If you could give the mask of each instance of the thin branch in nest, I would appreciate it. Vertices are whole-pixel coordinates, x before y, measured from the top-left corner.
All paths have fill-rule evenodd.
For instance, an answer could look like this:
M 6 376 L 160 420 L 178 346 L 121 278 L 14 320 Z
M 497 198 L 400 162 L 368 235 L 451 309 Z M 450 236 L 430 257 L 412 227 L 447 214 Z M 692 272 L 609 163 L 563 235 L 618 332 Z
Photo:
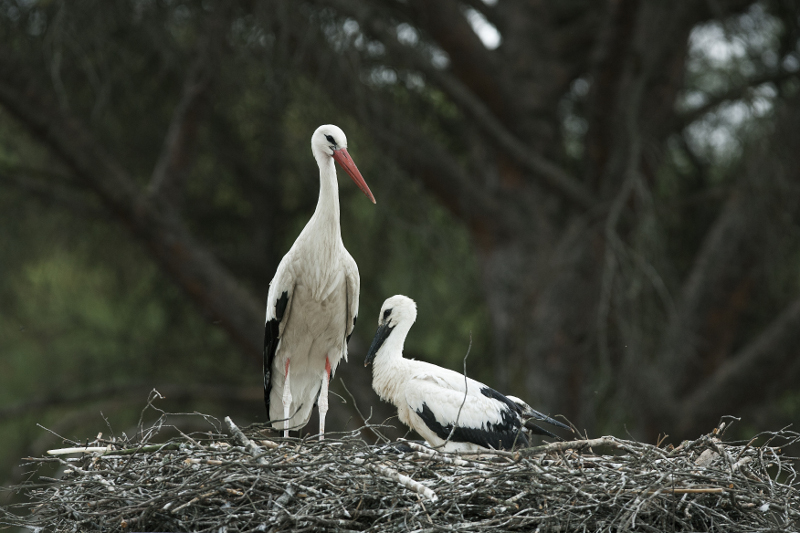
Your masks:
M 465 387 L 464 397 L 458 411 L 455 423 L 453 424 L 450 432 L 444 443 L 438 447 L 443 447 L 447 445 L 459 423 L 462 410 L 468 396 L 468 380 L 466 366 L 467 359 L 471 350 L 472 342 L 472 336 L 470 331 L 470 339 L 467 351 L 463 359 L 463 371 Z
M 370 413 L 369 417 L 365 417 L 358 406 L 358 405 L 354 396 L 345 384 L 344 380 L 340 376 L 340 381 L 345 390 L 352 400 L 354 408 L 364 424 L 364 428 L 368 429 L 382 441 L 386 443 L 390 443 L 390 439 L 381 433 L 376 425 L 370 423 L 372 416 L 372 408 L 370 408 Z

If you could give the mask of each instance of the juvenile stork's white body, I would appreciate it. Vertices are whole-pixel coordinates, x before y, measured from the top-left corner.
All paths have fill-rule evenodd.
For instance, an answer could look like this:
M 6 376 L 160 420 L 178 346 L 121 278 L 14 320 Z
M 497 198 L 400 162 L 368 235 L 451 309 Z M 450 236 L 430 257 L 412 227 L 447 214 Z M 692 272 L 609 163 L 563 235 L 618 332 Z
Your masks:
M 311 140 L 312 152 L 320 168 L 320 193 L 315 212 L 289 251 L 283 258 L 270 285 L 267 304 L 264 350 L 264 392 L 268 417 L 276 429 L 283 429 L 287 436 L 289 429 L 301 429 L 309 420 L 313 403 L 318 402 L 321 440 L 323 438 L 325 417 L 328 407 L 328 386 L 331 375 L 341 360 L 347 358 L 347 343 L 355 325 L 359 301 L 360 281 L 357 265 L 344 246 L 341 237 L 338 186 L 334 161 L 338 162 L 374 204 L 374 198 L 360 173 L 347 152 L 347 140 L 341 129 L 332 125 L 322 125 L 314 133 Z
M 379 316 L 379 327 L 364 363 L 373 365 L 373 388 L 383 399 L 397 406 L 399 420 L 414 430 L 432 446 L 448 451 L 477 451 L 488 448 L 503 449 L 527 445 L 529 432 L 559 438 L 554 434 L 536 425 L 533 421 L 542 421 L 565 429 L 569 427 L 535 410 L 518 398 L 506 396 L 475 380 L 467 378 L 457 372 L 424 362 L 402 358 L 402 353 L 405 339 L 416 318 L 416 304 L 408 297 L 398 295 L 385 300 Z

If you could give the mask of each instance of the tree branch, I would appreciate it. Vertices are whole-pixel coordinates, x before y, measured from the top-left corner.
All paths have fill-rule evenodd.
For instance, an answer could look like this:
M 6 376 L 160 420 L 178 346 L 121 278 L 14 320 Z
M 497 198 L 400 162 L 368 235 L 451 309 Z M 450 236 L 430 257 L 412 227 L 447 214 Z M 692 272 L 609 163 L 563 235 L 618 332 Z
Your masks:
M 624 88 L 625 60 L 629 54 L 636 27 L 637 16 L 641 8 L 641 3 L 635 0 L 621 0 L 617 2 L 606 2 L 603 17 L 591 55 L 588 72 L 591 82 L 587 105 L 586 116 L 588 127 L 585 144 L 587 162 L 586 180 L 590 188 L 595 189 L 599 187 L 601 178 L 611 156 L 613 138 L 610 134 L 614 126 L 615 113 L 611 112 L 614 108 L 620 92 Z
M 684 112 L 677 116 L 678 123 L 677 130 L 681 131 L 705 115 L 715 110 L 721 105 L 727 102 L 743 99 L 754 89 L 766 83 L 773 83 L 777 84 L 792 78 L 797 77 L 797 73 L 781 70 L 777 72 L 762 74 L 749 79 L 743 83 L 735 86 L 730 86 L 723 92 L 711 95 L 707 95 L 707 101 L 703 104 L 697 107 Z
M 234 277 L 206 248 L 195 241 L 172 207 L 162 200 L 144 195 L 124 169 L 103 147 L 77 118 L 65 114 L 41 88 L 23 65 L 0 52 L 0 103 L 43 143 L 62 159 L 78 178 L 97 194 L 107 209 L 124 223 L 134 235 L 146 244 L 151 254 L 210 319 L 218 322 L 254 364 L 260 364 L 262 316 L 261 305 L 241 287 Z
M 436 84 L 463 110 L 472 117 L 476 125 L 504 151 L 525 169 L 541 179 L 574 204 L 588 210 L 596 205 L 596 201 L 592 194 L 576 179 L 557 165 L 537 153 L 527 144 L 517 139 L 473 92 L 455 76 L 447 71 L 436 68 L 419 51 L 399 43 L 394 30 L 361 3 L 348 0 L 328 0 L 329 4 L 355 18 L 365 30 L 381 41 L 395 56 L 423 73 Z
M 796 181 L 797 151 L 787 148 L 795 145 L 798 108 L 784 105 L 772 139 L 760 144 L 759 153 L 751 154 L 729 196 L 703 240 L 691 269 L 685 279 L 675 312 L 670 316 L 658 358 L 659 362 L 648 382 L 649 391 L 644 395 L 648 404 L 648 415 L 665 423 L 679 423 L 685 427 L 709 413 L 703 412 L 683 414 L 681 410 L 706 409 L 700 406 L 690 408 L 677 399 L 688 396 L 705 401 L 720 400 L 719 393 L 701 392 L 711 387 L 720 391 L 729 390 L 728 381 L 737 382 L 735 376 L 747 373 L 741 369 L 753 365 L 758 353 L 764 354 L 763 343 L 790 333 L 780 329 L 785 320 L 791 322 L 792 311 L 787 311 L 774 322 L 774 329 L 769 329 L 736 356 L 727 355 L 738 335 L 736 321 L 748 302 L 748 288 L 752 282 L 752 268 L 764 262 L 765 235 L 785 230 L 785 220 L 794 217 L 800 205 L 797 200 L 797 188 L 792 185 Z M 762 395 L 767 384 L 754 369 L 754 378 L 747 388 L 750 393 Z M 732 360 L 742 361 L 741 366 L 730 366 Z M 773 213 L 777 207 L 780 211 L 780 222 Z M 703 385 L 706 378 L 718 385 Z M 772 354 L 767 357 L 784 357 L 779 354 Z M 760 363 L 771 369 L 770 363 Z
M 190 153 L 195 141 L 202 101 L 209 84 L 205 54 L 200 53 L 188 71 L 183 87 L 181 99 L 175 107 L 162 150 L 151 177 L 148 191 L 150 195 L 161 195 L 174 205 L 178 205 L 182 187 L 190 162 Z
M 588 210 L 595 206 L 597 202 L 593 195 L 576 179 L 557 165 L 537 153 L 528 145 L 524 143 L 511 133 L 473 93 L 456 78 L 443 71 L 430 67 L 425 73 L 464 110 L 472 117 L 478 127 L 504 151 L 526 170 L 541 178 L 564 197 L 581 208 Z
M 772 323 L 755 339 L 728 360 L 707 380 L 700 385 L 698 389 L 681 402 L 679 413 L 680 419 L 679 426 L 682 434 L 687 434 L 701 427 L 707 427 L 715 422 L 723 411 L 735 411 L 745 406 L 752 400 L 754 395 L 764 391 L 771 380 L 779 380 L 786 368 L 800 357 L 800 299 L 796 299 L 782 311 Z
M 51 180 L 34 177 L 28 173 L 37 173 L 27 169 L 7 168 L 0 168 L 0 182 L 5 182 L 47 202 L 60 205 L 85 217 L 99 218 L 108 217 L 107 212 L 101 209 L 99 205 L 83 191 L 69 186 L 64 183 L 55 183 Z
M 745 195 L 740 191 L 733 191 L 702 243 L 683 285 L 680 296 L 666 326 L 658 361 L 652 370 L 653 374 L 640 386 L 648 388 L 642 393 L 648 404 L 649 415 L 664 425 L 677 418 L 676 400 L 685 392 L 688 378 L 697 378 L 697 357 L 701 344 L 700 334 L 707 311 L 719 303 L 721 295 L 732 279 L 738 278 L 749 263 L 746 259 L 745 238 L 751 218 L 747 213 Z
M 440 0 L 433 2 L 426 0 L 410 0 L 409 4 L 414 14 L 413 17 L 415 26 L 429 34 L 440 48 L 449 54 L 451 68 L 456 76 L 496 112 L 501 114 L 504 107 L 504 98 L 497 79 L 504 74 L 497 67 L 495 53 L 487 50 L 466 19 L 457 0 Z
M 474 180 L 454 157 L 436 141 L 431 139 L 411 121 L 393 117 L 390 124 L 382 124 L 374 120 L 368 126 L 378 140 L 385 146 L 390 146 L 394 154 L 394 159 L 412 176 L 417 176 L 424 184 L 448 209 L 471 225 L 480 224 L 487 224 L 502 232 L 512 231 L 514 226 L 509 215 L 514 210 L 509 208 L 513 203 L 505 204 L 479 188 Z

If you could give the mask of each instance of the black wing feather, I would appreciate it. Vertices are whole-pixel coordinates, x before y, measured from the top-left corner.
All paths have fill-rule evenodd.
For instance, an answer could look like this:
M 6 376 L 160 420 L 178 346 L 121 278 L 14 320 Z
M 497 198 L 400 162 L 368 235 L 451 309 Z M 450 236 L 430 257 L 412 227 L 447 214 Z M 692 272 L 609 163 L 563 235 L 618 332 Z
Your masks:
M 350 344 L 349 343 L 349 341 L 352 335 L 352 331 L 350 334 L 346 336 L 346 343 Z M 353 317 L 353 328 L 355 328 L 356 323 L 357 319 L 357 315 Z
M 282 320 L 288 304 L 288 291 L 284 291 L 275 303 L 275 314 L 276 318 L 271 320 L 267 321 L 265 328 L 263 361 L 264 383 L 264 393 L 265 405 L 268 419 L 269 419 L 270 403 L 269 398 L 272 386 L 272 365 L 278 344 L 279 344 L 280 324 Z
M 514 402 L 510 399 L 501 393 L 487 386 L 483 386 L 480 391 L 483 395 L 489 398 L 499 401 L 507 406 L 511 410 L 520 414 L 522 414 L 522 410 L 521 406 Z
M 423 403 L 422 408 L 415 411 L 427 426 L 440 438 L 446 440 L 452 431 L 451 442 L 468 442 L 488 448 L 509 450 L 516 446 L 528 446 L 528 441 L 525 434 L 521 432 L 521 424 L 516 412 L 505 409 L 501 409 L 501 422 L 497 424 L 487 423 L 478 427 L 456 427 L 454 431 L 451 424 L 444 425 L 440 423 L 427 403 Z
M 523 425 L 534 434 L 538 434 L 555 438 L 559 440 L 563 440 L 561 437 L 536 424 L 532 420 L 546 422 L 550 424 L 565 429 L 572 431 L 568 426 L 537 411 L 530 408 L 530 411 L 523 410 L 523 407 L 501 393 L 485 385 L 480 391 L 483 395 L 501 402 L 505 404 L 509 409 L 519 414 L 523 421 Z

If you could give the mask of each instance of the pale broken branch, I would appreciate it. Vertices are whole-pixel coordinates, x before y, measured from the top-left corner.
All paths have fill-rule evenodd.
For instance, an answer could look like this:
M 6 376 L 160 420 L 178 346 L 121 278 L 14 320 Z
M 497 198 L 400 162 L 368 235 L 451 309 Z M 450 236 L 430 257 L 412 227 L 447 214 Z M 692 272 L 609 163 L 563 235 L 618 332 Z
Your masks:
M 109 446 L 104 446 L 100 447 L 96 446 L 87 446 L 85 447 L 74 447 L 48 450 L 46 454 L 56 456 L 73 454 L 90 453 L 100 453 L 105 452 L 110 450 L 112 448 Z
M 223 420 L 231 431 L 234 438 L 248 450 L 260 464 L 267 464 L 265 459 L 261 457 L 262 451 L 255 442 L 246 437 L 244 434 L 232 420 L 228 415 Z M 272 448 L 276 448 L 278 447 L 276 443 L 271 443 L 276 445 L 268 447 Z M 265 442 L 272 442 L 270 441 L 262 441 Z
M 414 480 L 408 476 L 400 473 L 392 468 L 376 464 L 366 463 L 364 459 L 355 459 L 354 464 L 364 465 L 368 469 L 383 477 L 396 482 L 403 487 L 409 490 L 417 493 L 434 502 L 438 500 L 436 493 L 424 485 Z

